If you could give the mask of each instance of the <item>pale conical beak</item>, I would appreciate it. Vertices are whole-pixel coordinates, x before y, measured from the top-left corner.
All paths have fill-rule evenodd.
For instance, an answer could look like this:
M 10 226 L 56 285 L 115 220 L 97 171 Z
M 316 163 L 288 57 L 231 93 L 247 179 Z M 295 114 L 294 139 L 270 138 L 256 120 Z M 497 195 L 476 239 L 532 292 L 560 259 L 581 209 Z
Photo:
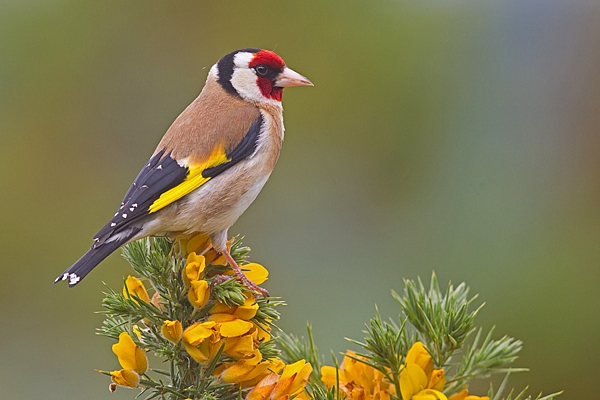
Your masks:
M 315 86 L 307 78 L 301 75 L 286 66 L 283 71 L 276 77 L 275 82 L 275 87 L 280 87 L 303 86 Z

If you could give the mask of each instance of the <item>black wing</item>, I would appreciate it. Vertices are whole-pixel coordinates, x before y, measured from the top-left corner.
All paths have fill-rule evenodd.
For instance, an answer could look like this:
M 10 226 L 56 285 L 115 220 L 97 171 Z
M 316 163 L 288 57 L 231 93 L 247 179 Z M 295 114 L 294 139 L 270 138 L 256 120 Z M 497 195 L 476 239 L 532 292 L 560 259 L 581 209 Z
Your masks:
M 93 248 L 100 246 L 116 232 L 118 232 L 127 227 L 137 220 L 149 214 L 148 209 L 151 204 L 160 197 L 161 194 L 183 182 L 189 171 L 187 167 L 179 165 L 176 160 L 172 158 L 170 153 L 163 157 L 165 151 L 163 150 L 154 155 L 140 172 L 127 192 L 119 208 L 111 220 L 95 235 L 94 240 Z

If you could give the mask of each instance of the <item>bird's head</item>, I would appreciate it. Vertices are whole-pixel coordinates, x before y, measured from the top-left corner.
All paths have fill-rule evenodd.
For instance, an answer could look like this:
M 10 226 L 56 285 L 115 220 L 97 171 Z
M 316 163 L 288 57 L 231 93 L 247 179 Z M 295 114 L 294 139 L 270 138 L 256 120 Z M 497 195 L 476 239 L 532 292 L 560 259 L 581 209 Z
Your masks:
M 217 80 L 226 92 L 254 103 L 280 103 L 282 99 L 283 88 L 291 86 L 309 86 L 313 85 L 308 79 L 287 67 L 282 58 L 272 51 L 251 48 L 247 48 L 229 53 L 220 59 L 211 69 L 211 73 L 216 75 Z

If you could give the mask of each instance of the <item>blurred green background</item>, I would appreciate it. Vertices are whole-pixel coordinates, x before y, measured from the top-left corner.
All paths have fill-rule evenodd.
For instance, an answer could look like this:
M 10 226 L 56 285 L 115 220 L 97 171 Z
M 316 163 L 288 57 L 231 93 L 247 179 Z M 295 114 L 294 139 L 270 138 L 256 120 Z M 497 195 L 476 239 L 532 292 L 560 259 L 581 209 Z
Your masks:
M 313 323 L 316 340 L 323 353 L 344 351 L 348 345 L 342 337 L 361 339 L 363 326 L 373 314 L 376 302 L 384 315 L 397 316 L 399 310 L 389 290 L 402 291 L 404 278 L 428 278 L 434 269 L 442 283 L 466 281 L 486 304 L 476 321 L 487 329 L 496 324 L 496 338 L 506 333 L 524 341 L 524 350 L 516 365 L 532 371 L 515 375 L 511 383 L 519 389 L 529 382 L 533 393 L 566 390 L 565 398 L 589 398 L 600 353 L 598 341 L 600 326 L 600 4 L 596 1 L 290 1 L 136 1 L 2 0 L 0 4 L 0 206 L 1 298 L 0 385 L 3 399 L 132 399 L 135 392 L 122 389 L 110 396 L 107 379 L 92 370 L 118 368 L 108 339 L 96 336 L 104 282 L 117 289 L 131 269 L 119 255 L 113 255 L 74 290 L 50 282 L 90 246 L 92 236 L 114 212 L 124 193 L 172 121 L 201 90 L 208 68 L 227 52 L 244 47 L 275 49 L 290 67 L 312 79 L 316 87 L 287 89 L 284 98 L 287 134 L 279 164 L 261 195 L 229 233 L 245 235 L 255 261 L 265 264 L 272 274 L 265 287 L 288 302 L 281 325 L 288 332 L 304 334 L 306 320 Z

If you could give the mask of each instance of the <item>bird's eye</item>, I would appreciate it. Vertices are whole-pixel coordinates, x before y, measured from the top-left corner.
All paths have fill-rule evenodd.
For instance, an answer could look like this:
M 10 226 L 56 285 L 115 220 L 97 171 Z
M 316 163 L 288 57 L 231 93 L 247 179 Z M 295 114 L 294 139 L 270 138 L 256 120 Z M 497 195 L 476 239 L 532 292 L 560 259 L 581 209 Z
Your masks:
M 264 76 L 266 75 L 268 71 L 268 67 L 264 65 L 259 65 L 255 67 L 255 69 L 256 73 L 260 76 Z

